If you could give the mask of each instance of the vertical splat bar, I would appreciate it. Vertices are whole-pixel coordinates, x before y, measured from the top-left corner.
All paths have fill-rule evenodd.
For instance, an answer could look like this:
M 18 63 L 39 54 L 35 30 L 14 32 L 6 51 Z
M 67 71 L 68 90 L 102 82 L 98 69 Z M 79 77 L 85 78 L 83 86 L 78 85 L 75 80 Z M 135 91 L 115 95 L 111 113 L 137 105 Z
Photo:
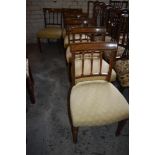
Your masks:
M 84 74 L 84 52 L 82 52 L 82 77 Z
M 91 51 L 91 76 L 93 73 L 93 51 Z
M 100 60 L 100 76 L 102 73 L 102 50 L 99 54 Z

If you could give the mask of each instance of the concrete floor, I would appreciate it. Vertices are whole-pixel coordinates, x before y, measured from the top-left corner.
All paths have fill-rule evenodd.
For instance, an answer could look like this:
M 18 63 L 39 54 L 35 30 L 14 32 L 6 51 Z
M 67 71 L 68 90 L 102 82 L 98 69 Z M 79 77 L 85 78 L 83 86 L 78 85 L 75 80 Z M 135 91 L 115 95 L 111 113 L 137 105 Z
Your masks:
M 27 53 L 30 60 L 33 75 L 35 83 L 35 88 L 36 104 L 31 104 L 27 93 L 27 136 L 27 155 L 128 155 L 129 153 L 129 124 L 127 123 L 119 137 L 115 137 L 115 131 L 117 127 L 117 123 L 100 127 L 82 128 L 79 131 L 78 142 L 76 145 L 72 143 L 72 139 L 71 134 L 70 127 L 67 110 L 67 98 L 69 87 L 68 75 L 67 70 L 64 51 L 62 43 L 56 43 L 46 44 L 43 45 L 43 53 L 40 53 L 36 44 L 27 45 Z M 128 88 L 124 92 L 125 96 L 128 101 Z

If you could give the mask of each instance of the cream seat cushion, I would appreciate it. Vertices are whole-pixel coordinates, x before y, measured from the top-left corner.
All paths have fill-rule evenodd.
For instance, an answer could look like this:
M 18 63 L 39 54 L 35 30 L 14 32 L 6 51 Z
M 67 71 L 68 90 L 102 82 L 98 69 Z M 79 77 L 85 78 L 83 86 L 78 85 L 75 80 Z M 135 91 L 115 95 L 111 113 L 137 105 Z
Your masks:
M 40 38 L 56 39 L 58 39 L 62 37 L 62 31 L 63 31 L 61 27 L 49 27 L 45 28 L 41 30 L 37 33 L 37 37 Z
M 78 58 L 80 59 L 76 59 L 75 62 L 75 77 L 77 77 L 81 75 L 82 73 L 82 59 Z M 100 71 L 100 60 L 99 58 L 95 58 L 94 56 L 93 61 L 93 68 L 92 73 L 95 74 L 99 73 Z M 84 75 L 90 75 L 91 71 L 91 62 L 90 57 L 89 59 L 85 59 L 84 62 Z M 102 73 L 107 73 L 109 68 L 109 64 L 104 60 L 102 60 Z M 116 71 L 115 73 L 114 69 L 112 69 L 111 77 L 110 81 L 115 81 L 116 79 Z M 76 80 L 76 82 L 80 82 L 82 80 L 82 81 L 89 80 L 89 76 L 88 78 L 83 78 L 83 79 Z M 104 79 L 105 81 L 105 77 L 103 75 L 102 78 L 99 79 Z M 92 78 L 91 78 L 92 80 L 94 79 Z
M 106 81 L 96 80 L 98 81 L 93 81 L 81 82 L 74 86 L 71 91 L 70 100 L 70 105 L 71 113 L 73 124 L 75 127 L 86 126 L 96 126 L 101 125 L 108 124 L 120 121 L 128 118 L 129 112 L 129 108 L 128 104 L 126 100 L 120 92 L 112 84 Z
M 80 41 L 78 39 L 82 38 L 80 39 L 82 39 L 82 42 L 88 42 L 87 39 L 89 39 L 89 36 L 88 36 L 84 34 L 83 33 L 81 37 L 80 36 L 79 34 L 75 34 L 75 40 L 76 40 L 78 41 L 75 41 L 75 43 L 79 43 Z M 69 44 L 68 36 L 67 34 L 64 38 L 64 49 L 65 47 L 66 49 Z M 73 36 L 74 35 L 70 34 L 70 41 L 71 39 L 70 43 L 73 43 L 73 40 L 72 42 L 73 38 Z

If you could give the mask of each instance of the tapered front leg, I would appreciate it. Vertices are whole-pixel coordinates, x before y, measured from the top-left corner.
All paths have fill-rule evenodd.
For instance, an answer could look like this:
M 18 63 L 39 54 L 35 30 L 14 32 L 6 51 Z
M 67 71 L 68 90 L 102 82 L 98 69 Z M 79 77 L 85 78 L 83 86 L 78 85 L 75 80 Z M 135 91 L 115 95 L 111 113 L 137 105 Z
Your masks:
M 72 127 L 72 131 L 73 141 L 76 145 L 77 142 L 78 131 L 78 127 Z
M 122 133 L 121 132 L 127 121 L 127 119 L 125 120 L 123 120 L 119 122 L 118 121 L 118 125 L 115 135 L 118 136 Z
M 42 52 L 41 43 L 40 38 L 37 38 L 38 43 L 39 51 Z

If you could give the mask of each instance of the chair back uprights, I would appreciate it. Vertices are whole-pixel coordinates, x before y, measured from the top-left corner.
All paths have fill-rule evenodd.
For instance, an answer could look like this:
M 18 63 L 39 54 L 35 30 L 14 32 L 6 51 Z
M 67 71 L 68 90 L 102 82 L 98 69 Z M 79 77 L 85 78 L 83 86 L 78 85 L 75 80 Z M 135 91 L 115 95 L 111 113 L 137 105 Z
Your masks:
M 50 8 L 43 8 L 44 18 L 44 20 L 45 28 L 50 26 L 54 26 L 53 25 L 62 27 L 62 9 Z
M 110 81 L 111 74 L 113 66 L 115 62 L 115 60 L 117 49 L 117 43 L 113 43 L 97 42 L 91 42 L 87 43 L 80 43 L 72 44 L 70 45 L 72 56 L 71 68 L 72 70 L 72 84 L 75 85 L 77 80 L 81 78 L 85 78 L 97 76 L 100 77 L 106 77 L 104 78 L 108 81 Z M 103 72 L 102 68 L 103 66 L 102 62 L 103 58 L 103 55 L 104 51 L 109 51 L 110 53 L 109 69 L 107 71 Z M 75 71 L 76 65 L 80 64 L 78 63 L 82 64 L 81 67 L 81 75 L 77 76 L 76 75 Z M 89 74 L 85 74 L 84 68 L 87 63 L 91 64 L 90 65 L 90 70 Z M 99 66 L 97 71 L 94 72 L 93 66 L 94 66 L 96 62 L 97 62 Z
M 121 13 L 120 9 L 116 8 L 115 8 L 108 6 L 106 12 L 107 19 L 106 20 L 106 27 L 107 33 L 113 38 L 111 39 L 115 39 L 116 33 L 115 31 L 117 31 L 117 28 L 116 28 L 118 25 L 118 21 L 119 23 Z
M 128 1 L 116 1 L 110 0 L 110 3 L 109 3 L 112 7 L 121 9 L 124 8 L 128 8 Z
M 96 22 L 96 26 L 105 26 L 105 18 L 106 4 L 103 2 L 95 1 L 93 7 L 93 18 L 94 18 Z
M 105 41 L 106 30 L 105 28 L 97 27 L 75 27 L 77 28 L 72 28 L 69 30 L 68 41 L 69 39 L 69 44 L 72 43 L 86 42 L 95 41 Z M 78 38 L 77 36 L 78 34 Z
M 119 19 L 115 24 L 113 28 L 114 33 L 113 31 L 114 36 L 113 36 L 116 41 L 117 41 L 118 45 L 126 48 L 127 49 L 128 49 L 129 41 L 129 14 L 128 9 L 125 9 L 121 10 L 121 13 Z

